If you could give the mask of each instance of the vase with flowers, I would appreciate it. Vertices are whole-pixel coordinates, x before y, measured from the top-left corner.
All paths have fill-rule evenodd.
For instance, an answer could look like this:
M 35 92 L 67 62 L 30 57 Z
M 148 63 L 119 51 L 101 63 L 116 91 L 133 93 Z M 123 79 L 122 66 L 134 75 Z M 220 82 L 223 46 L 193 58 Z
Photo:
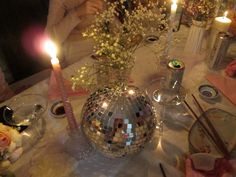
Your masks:
M 216 3 L 217 5 L 216 0 L 194 0 L 190 2 L 189 2 L 187 7 L 187 13 L 192 19 L 192 24 L 190 30 L 185 47 L 185 51 L 197 54 L 201 52 L 202 50 L 203 41 L 205 36 L 206 28 L 207 30 L 207 25 L 210 21 L 215 15 Z
M 111 2 L 107 2 L 107 9 L 103 12 L 98 14 L 93 25 L 89 27 L 83 35 L 91 38 L 95 41 L 94 52 L 94 63 L 85 65 L 78 70 L 78 74 L 72 78 L 73 83 L 73 87 L 80 86 L 96 89 L 88 98 L 82 110 L 82 128 L 84 133 L 91 143 L 103 154 L 109 157 L 122 157 L 130 154 L 139 152 L 146 143 L 150 140 L 154 133 L 155 129 L 156 119 L 154 109 L 151 102 L 145 93 L 134 86 L 129 86 L 127 83 L 130 74 L 135 62 L 135 58 L 133 54 L 142 42 L 144 37 L 152 31 L 156 31 L 156 33 L 159 37 L 167 32 L 168 25 L 166 15 L 161 11 L 165 9 L 160 7 L 158 13 L 155 7 L 157 4 L 150 1 L 143 4 L 138 1 L 124 0 L 119 0 Z M 142 129 L 144 138 L 141 139 L 135 135 Z M 118 136 L 122 137 L 117 139 Z M 94 137 L 97 137 L 95 141 Z
M 122 0 L 111 2 L 107 2 L 107 9 L 101 13 L 97 15 L 95 21 L 83 34 L 84 37 L 88 37 L 93 39 L 95 43 L 94 50 L 95 54 L 93 56 L 95 62 L 91 65 L 87 65 L 79 69 L 77 76 L 73 77 L 72 80 L 75 88 L 77 85 L 91 87 L 95 85 L 104 86 L 104 84 L 109 85 L 120 82 L 125 82 L 129 80 L 129 76 L 134 65 L 134 61 L 135 59 L 133 55 L 136 50 L 142 42 L 145 35 L 151 31 L 155 31 L 159 35 L 166 33 L 168 26 L 166 15 L 163 13 L 165 9 L 162 5 L 157 13 L 156 9 L 157 3 L 150 2 L 143 4 L 137 1 Z

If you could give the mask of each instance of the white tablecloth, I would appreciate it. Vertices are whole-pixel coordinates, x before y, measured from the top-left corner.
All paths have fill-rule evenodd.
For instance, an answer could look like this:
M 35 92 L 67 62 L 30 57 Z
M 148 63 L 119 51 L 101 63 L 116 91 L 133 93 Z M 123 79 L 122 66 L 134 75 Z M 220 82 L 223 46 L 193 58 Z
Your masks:
M 66 129 L 67 123 L 66 119 L 53 119 L 47 110 L 44 114 L 46 121 L 46 132 L 40 141 L 27 152 L 16 162 L 9 169 L 18 177 L 114 177 L 157 177 L 162 176 L 158 164 L 162 162 L 168 176 L 184 176 L 184 157 L 189 153 L 188 144 L 188 132 L 194 120 L 187 114 L 179 114 L 186 113 L 186 109 L 181 105 L 170 109 L 173 110 L 166 113 L 163 119 L 165 120 L 163 132 L 161 137 L 161 141 L 155 141 L 149 145 L 138 155 L 130 157 L 118 159 L 108 159 L 95 152 L 90 158 L 82 161 L 78 161 L 71 155 L 66 153 L 63 149 L 63 145 L 66 135 Z M 204 54 L 200 55 L 194 55 L 183 53 L 184 46 L 188 32 L 188 28 L 182 27 L 179 37 L 180 41 L 172 51 L 172 56 L 182 59 L 185 63 L 186 67 L 183 82 L 183 86 L 187 89 L 188 93 L 194 93 L 198 98 L 197 88 L 200 84 L 207 83 L 204 77 L 209 71 L 204 60 Z M 140 48 L 135 52 L 136 59 L 136 63 L 131 76 L 134 80 L 134 84 L 139 87 L 144 89 L 145 85 L 150 81 L 151 76 L 153 76 L 158 72 L 157 68 L 156 60 L 148 45 Z M 230 112 L 235 111 L 235 107 L 226 99 L 221 95 L 221 101 L 211 104 L 199 99 L 204 106 L 204 109 L 215 107 L 226 109 Z M 21 94 L 32 93 L 37 93 L 47 97 L 48 85 L 48 80 L 44 80 Z M 72 98 L 72 103 L 75 114 L 79 121 L 80 115 L 81 109 L 86 100 L 86 96 L 81 97 L 76 97 Z M 70 66 L 63 71 L 64 76 L 69 79 L 84 62 L 91 60 L 89 56 L 79 62 Z M 49 102 L 48 108 L 53 104 Z M 155 142 L 159 142 L 158 146 Z

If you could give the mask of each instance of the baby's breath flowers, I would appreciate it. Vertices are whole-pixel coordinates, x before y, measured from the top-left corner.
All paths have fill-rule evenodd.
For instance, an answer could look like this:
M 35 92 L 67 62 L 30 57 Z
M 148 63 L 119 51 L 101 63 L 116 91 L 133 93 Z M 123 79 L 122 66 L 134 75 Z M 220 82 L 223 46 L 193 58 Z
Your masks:
M 166 10 L 164 6 L 158 7 L 156 3 L 149 2 L 144 5 L 140 3 L 135 1 L 123 0 L 118 0 L 113 2 L 107 2 L 107 9 L 101 13 L 97 14 L 94 24 L 89 27 L 83 34 L 84 37 L 92 38 L 95 42 L 94 51 L 98 59 L 95 63 L 99 65 L 98 66 L 101 73 L 104 68 L 105 71 L 108 67 L 123 71 L 127 70 L 131 70 L 134 65 L 134 59 L 133 54 L 142 41 L 143 37 L 147 34 L 153 32 L 160 36 L 167 31 L 168 25 L 166 15 L 162 12 Z M 84 75 L 81 71 L 86 72 L 83 70 L 79 70 L 78 75 L 72 79 L 74 85 L 83 84 L 79 81 L 85 80 Z
M 212 18 L 213 18 L 215 14 L 215 10 L 217 5 L 217 1 L 215 0 L 193 0 L 188 4 L 187 11 L 190 16 L 192 16 L 193 20 L 202 21 L 207 21 Z

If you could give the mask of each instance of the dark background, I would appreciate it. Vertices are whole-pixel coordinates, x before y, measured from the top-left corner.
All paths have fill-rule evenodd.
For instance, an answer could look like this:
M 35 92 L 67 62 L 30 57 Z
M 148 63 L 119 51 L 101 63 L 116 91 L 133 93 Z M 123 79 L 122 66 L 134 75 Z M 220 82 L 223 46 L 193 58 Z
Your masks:
M 22 42 L 23 38 L 27 36 L 28 46 L 29 51 L 31 44 L 30 38 L 36 33 L 44 30 L 46 24 L 48 9 L 48 0 L 1 0 L 0 3 L 0 61 L 0 66 L 4 72 L 6 79 L 10 84 L 14 82 L 18 81 L 38 72 L 50 67 L 50 61 L 46 61 L 39 55 L 35 54 L 31 54 L 27 51 Z

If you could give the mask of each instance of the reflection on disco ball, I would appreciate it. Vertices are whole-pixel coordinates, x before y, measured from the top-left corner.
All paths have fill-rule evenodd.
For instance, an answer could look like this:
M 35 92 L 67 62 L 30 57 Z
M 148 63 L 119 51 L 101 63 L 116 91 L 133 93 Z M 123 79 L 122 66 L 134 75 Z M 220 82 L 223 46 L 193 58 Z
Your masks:
M 124 156 L 128 154 L 139 152 L 144 146 L 151 138 L 154 132 L 156 123 L 155 115 L 153 109 L 151 102 L 147 96 L 136 87 L 132 86 L 123 87 L 116 88 L 106 88 L 100 89 L 90 95 L 85 104 L 83 108 L 82 115 L 83 120 L 82 125 L 83 131 L 92 144 L 104 155 L 110 157 L 120 157 Z

